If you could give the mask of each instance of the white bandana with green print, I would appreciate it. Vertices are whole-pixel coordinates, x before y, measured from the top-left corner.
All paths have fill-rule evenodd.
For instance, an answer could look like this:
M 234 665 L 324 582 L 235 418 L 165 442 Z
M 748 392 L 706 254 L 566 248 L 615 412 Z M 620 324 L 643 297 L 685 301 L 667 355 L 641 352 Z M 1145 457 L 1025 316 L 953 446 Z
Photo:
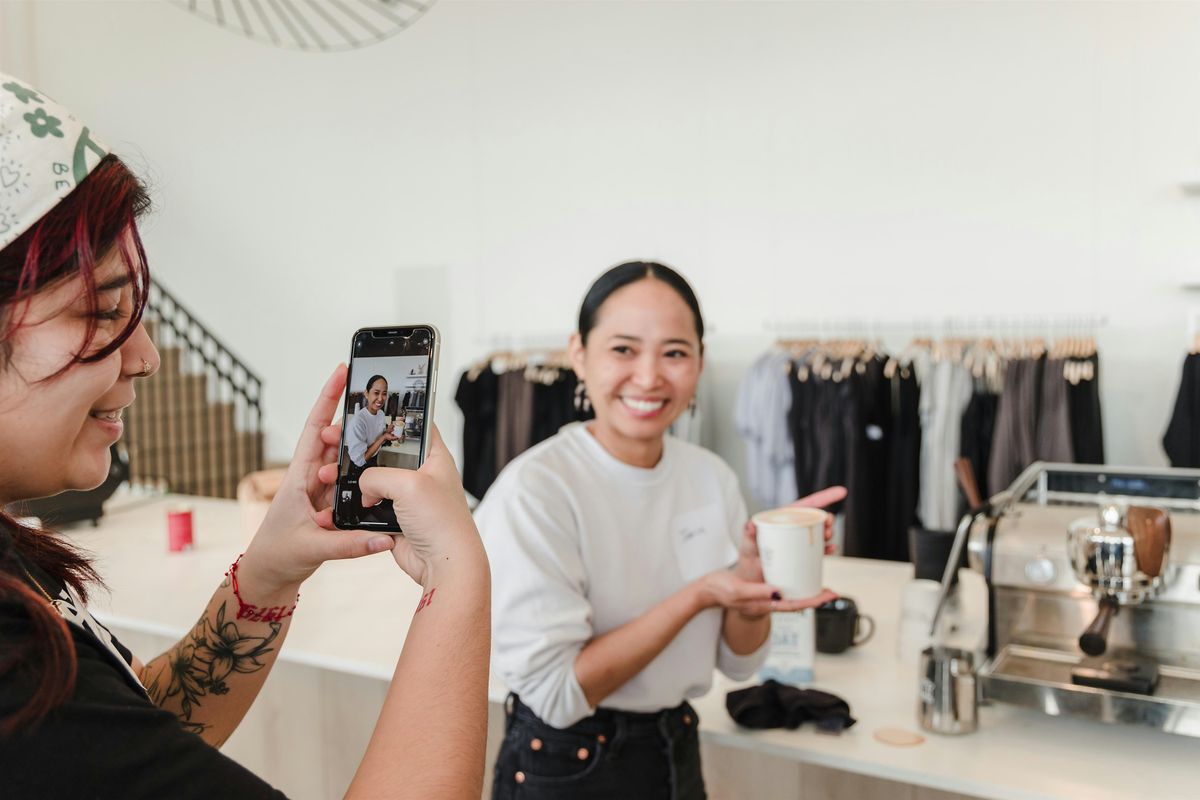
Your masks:
M 107 148 L 68 110 L 22 81 L 0 71 L 0 250 L 10 244 L 71 192 L 96 166 L 107 153 Z

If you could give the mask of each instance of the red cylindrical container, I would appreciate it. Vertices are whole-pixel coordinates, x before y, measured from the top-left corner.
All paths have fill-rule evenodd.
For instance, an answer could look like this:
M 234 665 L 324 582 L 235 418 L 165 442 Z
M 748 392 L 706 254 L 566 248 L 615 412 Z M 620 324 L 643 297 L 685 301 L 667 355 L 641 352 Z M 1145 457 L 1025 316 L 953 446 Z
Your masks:
M 193 548 L 193 525 L 192 510 L 190 506 L 183 505 L 170 507 L 167 512 L 168 530 L 168 548 L 170 552 L 179 552 Z

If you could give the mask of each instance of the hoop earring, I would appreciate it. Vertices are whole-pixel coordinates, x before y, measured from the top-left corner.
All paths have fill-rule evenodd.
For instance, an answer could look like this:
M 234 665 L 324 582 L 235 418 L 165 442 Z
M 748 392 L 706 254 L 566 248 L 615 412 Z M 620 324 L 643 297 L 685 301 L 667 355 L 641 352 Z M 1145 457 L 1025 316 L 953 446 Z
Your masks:
M 582 380 L 577 382 L 574 392 L 574 406 L 577 412 L 586 413 L 591 412 L 591 402 L 587 394 L 585 384 Z

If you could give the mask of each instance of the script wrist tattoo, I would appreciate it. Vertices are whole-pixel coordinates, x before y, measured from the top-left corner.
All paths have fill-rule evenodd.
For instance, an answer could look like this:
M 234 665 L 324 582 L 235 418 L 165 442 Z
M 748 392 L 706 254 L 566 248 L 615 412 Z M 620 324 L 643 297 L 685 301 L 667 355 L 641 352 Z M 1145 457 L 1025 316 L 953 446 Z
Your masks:
M 423 609 L 432 604 L 433 599 L 436 591 L 436 586 L 427 593 L 423 595 L 414 613 L 414 615 Z

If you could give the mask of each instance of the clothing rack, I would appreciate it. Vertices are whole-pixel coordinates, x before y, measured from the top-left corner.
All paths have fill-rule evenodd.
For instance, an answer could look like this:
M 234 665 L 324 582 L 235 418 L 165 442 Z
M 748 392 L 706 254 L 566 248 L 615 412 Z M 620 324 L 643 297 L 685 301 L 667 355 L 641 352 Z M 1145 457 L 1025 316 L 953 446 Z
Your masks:
M 475 342 L 476 347 L 481 349 L 514 351 L 525 350 L 562 350 L 566 348 L 571 334 L 558 331 L 544 331 L 518 334 L 507 333 L 476 337 Z
M 845 509 L 845 553 L 856 556 L 907 560 L 910 527 L 951 531 L 963 511 L 953 465 L 966 457 L 981 487 L 993 495 L 1034 459 L 1103 464 L 1103 436 L 1099 392 L 1099 351 L 1093 332 L 1107 321 L 1102 316 L 952 317 L 939 320 L 821 319 L 767 322 L 779 339 L 752 364 L 743 380 L 734 412 L 738 432 L 745 445 L 747 484 L 764 505 L 780 505 L 829 485 L 842 483 L 851 489 Z M 887 333 L 912 336 L 905 346 L 880 341 Z
M 945 338 L 982 336 L 1020 338 L 1042 334 L 1086 336 L 1107 325 L 1108 320 L 1106 315 L 1080 314 L 1076 315 L 971 315 L 939 317 L 915 317 L 908 319 L 881 319 L 863 316 L 851 317 L 816 317 L 769 319 L 764 322 L 765 331 L 779 336 L 818 338 L 879 338 L 886 335 L 910 335 L 922 338 L 940 337 Z

